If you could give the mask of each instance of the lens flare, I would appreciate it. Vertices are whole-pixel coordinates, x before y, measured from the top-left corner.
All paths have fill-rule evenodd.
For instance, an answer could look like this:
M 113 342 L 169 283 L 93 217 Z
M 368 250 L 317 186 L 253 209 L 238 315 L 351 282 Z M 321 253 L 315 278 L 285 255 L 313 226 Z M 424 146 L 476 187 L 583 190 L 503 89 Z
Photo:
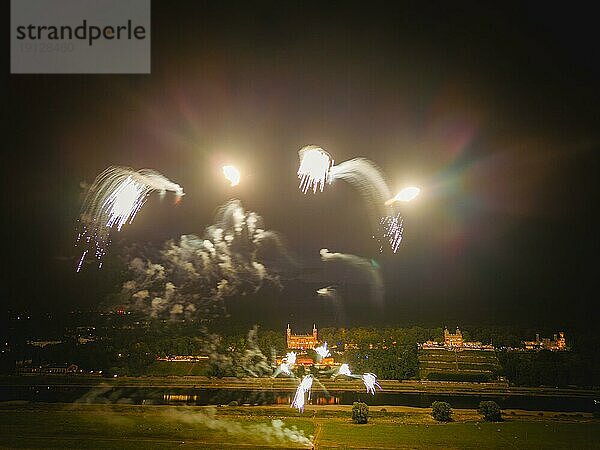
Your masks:
M 330 181 L 329 176 L 330 170 L 333 165 L 333 161 L 328 153 L 318 146 L 311 145 L 303 147 L 299 152 L 300 164 L 297 174 L 300 181 L 300 188 L 304 194 L 311 188 L 315 194 L 318 188 L 322 193 L 325 183 Z
M 221 168 L 226 179 L 230 182 L 232 187 L 238 185 L 240 181 L 240 174 L 239 170 L 235 167 L 231 165 L 226 165 Z
M 85 198 L 80 214 L 80 228 L 76 244 L 85 247 L 77 265 L 76 272 L 80 271 L 84 260 L 89 253 L 93 253 L 98 261 L 98 265 L 102 268 L 102 259 L 105 255 L 110 242 L 110 231 L 115 228 L 119 232 L 125 224 L 131 224 L 151 193 L 157 190 L 162 197 L 168 191 L 174 192 L 178 198 L 184 195 L 183 189 L 179 185 L 172 182 L 156 171 L 149 169 L 143 169 L 136 171 L 130 168 L 113 166 L 108 168 L 96 177 Z

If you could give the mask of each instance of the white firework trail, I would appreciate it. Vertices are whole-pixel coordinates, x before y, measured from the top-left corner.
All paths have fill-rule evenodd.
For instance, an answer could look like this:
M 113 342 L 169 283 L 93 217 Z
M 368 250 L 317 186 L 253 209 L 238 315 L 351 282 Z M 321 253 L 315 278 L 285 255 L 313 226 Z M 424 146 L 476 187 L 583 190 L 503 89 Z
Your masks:
M 285 373 L 286 375 L 290 375 L 291 371 L 290 372 L 290 367 L 288 363 L 281 363 L 279 367 L 279 372 L 281 373 Z
M 286 362 L 291 366 L 295 365 L 296 361 L 296 356 L 297 356 L 295 352 L 288 352 L 286 355 Z
M 352 376 L 352 374 L 349 367 L 347 363 L 343 363 L 338 370 L 338 375 L 341 375 Z
M 325 343 L 323 345 L 316 348 L 315 349 L 316 353 L 320 356 L 321 359 L 331 356 L 329 349 L 327 347 L 327 342 L 323 342 Z
M 168 191 L 174 192 L 178 198 L 184 195 L 183 189 L 156 171 L 149 169 L 143 169 L 136 171 L 130 168 L 113 166 L 108 168 L 96 177 L 85 198 L 81 211 L 79 220 L 81 228 L 77 238 L 77 244 L 83 243 L 84 246 L 90 247 L 101 268 L 102 260 L 110 243 L 110 232 L 115 228 L 119 232 L 125 224 L 131 224 L 151 193 L 157 190 L 162 197 Z M 84 259 L 90 252 L 90 248 L 85 248 L 77 266 L 77 273 L 81 270 Z
M 403 218 L 399 213 L 395 215 L 388 215 L 381 218 L 380 223 L 381 228 L 380 232 L 381 238 L 379 238 L 380 246 L 380 252 L 383 252 L 383 240 L 386 240 L 389 244 L 393 252 L 396 253 L 402 239 L 404 229 L 403 226 Z
M 294 398 L 292 402 L 290 407 L 295 408 L 302 412 L 304 411 L 305 402 L 310 399 L 312 385 L 313 379 L 312 375 L 305 375 L 300 383 L 298 387 Z
M 321 260 L 325 262 L 342 262 L 348 264 L 368 276 L 371 290 L 371 297 L 377 305 L 381 305 L 383 301 L 384 291 L 384 286 L 383 279 L 377 265 L 371 260 L 351 254 L 347 254 L 332 252 L 325 248 L 320 250 Z
M 309 145 L 304 147 L 299 151 L 300 165 L 297 173 L 300 180 L 300 188 L 304 194 L 311 188 L 315 194 L 318 188 L 322 192 L 326 182 L 330 182 L 330 170 L 333 165 L 333 161 L 328 153 L 320 147 L 313 145 Z
M 296 352 L 288 352 L 279 366 L 273 377 L 277 377 L 281 372 L 290 376 L 292 367 L 296 364 Z
M 327 286 L 317 290 L 316 292 L 319 297 L 335 297 L 337 293 L 336 287 L 332 286 Z
M 371 161 L 365 158 L 356 158 L 341 163 L 331 168 L 330 173 L 331 181 L 338 179 L 344 180 L 357 188 L 366 201 L 368 205 L 376 208 L 381 212 L 385 206 L 385 202 L 391 197 L 390 191 L 381 170 Z
M 364 373 L 361 378 L 366 388 L 367 393 L 371 393 L 373 396 L 375 393 L 375 387 L 378 387 L 381 391 L 381 387 L 377 381 L 377 377 L 375 374 L 369 373 Z
M 334 180 L 342 180 L 347 182 L 357 189 L 364 199 L 376 234 L 372 236 L 380 242 L 380 251 L 383 252 L 383 242 L 388 242 L 395 254 L 402 238 L 402 218 L 393 209 L 393 203 L 397 201 L 408 201 L 418 194 L 418 188 L 411 188 L 407 193 L 403 191 L 394 198 L 390 198 L 391 194 L 383 173 L 376 164 L 365 158 L 356 158 L 334 165 L 331 156 L 323 148 L 313 145 L 303 147 L 299 152 L 300 162 L 298 173 L 300 180 L 300 189 L 305 193 L 311 188 L 315 194 L 317 190 L 323 191 L 325 183 L 331 184 Z M 379 228 L 376 226 L 379 219 Z

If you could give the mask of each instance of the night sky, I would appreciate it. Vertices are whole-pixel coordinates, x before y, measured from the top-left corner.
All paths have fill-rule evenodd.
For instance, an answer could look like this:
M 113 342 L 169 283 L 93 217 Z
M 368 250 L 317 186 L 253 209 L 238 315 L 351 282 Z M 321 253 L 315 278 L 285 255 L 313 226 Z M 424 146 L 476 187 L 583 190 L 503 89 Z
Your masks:
M 2 309 L 57 310 L 94 307 L 121 282 L 114 258 L 121 246 L 138 242 L 159 244 L 186 233 L 200 234 L 212 221 L 215 209 L 230 198 L 239 198 L 247 209 L 260 213 L 268 229 L 280 231 L 303 270 L 284 280 L 284 290 L 268 289 L 254 296 L 232 299 L 231 315 L 274 326 L 290 321 L 302 325 L 369 324 L 524 324 L 564 328 L 588 325 L 597 314 L 596 259 L 599 247 L 594 217 L 600 145 L 597 25 L 591 11 L 555 9 L 541 2 L 483 7 L 476 2 L 431 2 L 421 9 L 378 3 L 324 5 L 319 2 L 152 2 L 152 75 L 9 75 L 8 32 L 5 49 L 4 140 L 2 186 L 3 267 Z M 116 236 L 104 270 L 89 266 L 79 275 L 73 270 L 79 253 L 74 246 L 82 180 L 89 183 L 108 165 L 154 168 L 184 187 L 187 194 L 180 204 L 151 199 L 132 225 Z M 405 238 L 396 255 L 379 255 L 362 198 L 350 185 L 339 182 L 317 195 L 303 195 L 297 187 L 298 148 L 314 143 L 328 150 L 338 162 L 364 155 L 383 169 L 393 192 L 411 183 L 422 187 L 422 196 L 404 208 Z M 386 288 L 384 309 L 371 313 L 360 278 L 349 272 L 330 282 L 349 292 L 342 320 L 314 295 L 315 285 L 328 276 L 317 256 L 320 248 L 373 258 L 382 267 Z M 242 183 L 232 189 L 219 172 L 224 162 L 240 166 Z M 8 1 L 4 22 L 8 27 Z

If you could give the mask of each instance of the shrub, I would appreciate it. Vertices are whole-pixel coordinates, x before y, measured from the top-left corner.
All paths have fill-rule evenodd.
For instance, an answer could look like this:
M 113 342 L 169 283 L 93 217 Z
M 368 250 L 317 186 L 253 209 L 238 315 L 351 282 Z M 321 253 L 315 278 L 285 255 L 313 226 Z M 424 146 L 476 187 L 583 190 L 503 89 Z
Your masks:
M 352 410 L 352 419 L 354 423 L 359 424 L 366 424 L 368 420 L 369 409 L 367 404 L 363 402 L 354 402 Z
M 228 406 L 232 406 L 233 407 L 238 406 L 238 402 L 234 400 L 230 402 L 229 401 Z
M 485 421 L 494 422 L 501 421 L 501 411 L 499 406 L 496 402 L 492 401 L 482 401 L 479 405 L 479 412 L 483 417 Z
M 436 401 L 431 404 L 432 412 L 432 417 L 436 420 L 442 422 L 448 422 L 452 420 L 451 418 L 452 412 L 451 405 L 446 402 Z

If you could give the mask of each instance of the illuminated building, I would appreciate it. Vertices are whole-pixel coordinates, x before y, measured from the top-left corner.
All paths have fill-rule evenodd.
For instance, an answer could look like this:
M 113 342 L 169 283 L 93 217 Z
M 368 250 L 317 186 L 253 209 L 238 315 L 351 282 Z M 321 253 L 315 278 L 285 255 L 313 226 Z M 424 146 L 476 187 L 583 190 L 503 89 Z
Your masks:
M 318 339 L 316 326 L 317 325 L 313 324 L 313 329 L 312 334 L 298 335 L 292 334 L 292 332 L 289 324 L 288 324 L 286 333 L 287 339 L 287 349 L 297 349 L 302 350 L 313 349 L 318 346 Z
M 301 350 L 297 353 L 295 365 L 300 366 L 309 367 L 314 366 L 318 368 L 323 368 L 337 366 L 340 364 L 335 362 L 333 357 L 320 358 L 316 358 L 310 355 L 305 351 L 312 350 L 319 346 L 317 327 L 313 324 L 312 334 L 300 335 L 293 334 L 289 324 L 288 324 L 286 332 L 287 342 L 287 348 L 290 350 Z M 279 365 L 284 362 L 285 356 L 276 357 L 276 364 Z
M 446 327 L 444 330 L 444 346 L 448 348 L 459 347 L 463 347 L 463 340 L 462 333 L 457 326 L 455 334 L 450 333 Z
M 567 350 L 565 336 L 565 332 L 559 332 L 558 335 L 554 333 L 553 339 L 547 338 L 540 338 L 540 334 L 536 332 L 536 337 L 535 341 L 524 341 L 523 344 L 525 350 L 537 351 L 542 350 L 559 351 L 563 351 Z
M 419 344 L 419 347 L 423 349 L 435 349 L 458 350 L 475 350 L 494 351 L 495 347 L 490 344 L 483 344 L 479 341 L 464 341 L 462 333 L 457 326 L 455 333 L 450 333 L 447 327 L 445 327 L 443 336 L 444 340 L 443 342 L 431 341 L 426 341 L 425 343 Z

